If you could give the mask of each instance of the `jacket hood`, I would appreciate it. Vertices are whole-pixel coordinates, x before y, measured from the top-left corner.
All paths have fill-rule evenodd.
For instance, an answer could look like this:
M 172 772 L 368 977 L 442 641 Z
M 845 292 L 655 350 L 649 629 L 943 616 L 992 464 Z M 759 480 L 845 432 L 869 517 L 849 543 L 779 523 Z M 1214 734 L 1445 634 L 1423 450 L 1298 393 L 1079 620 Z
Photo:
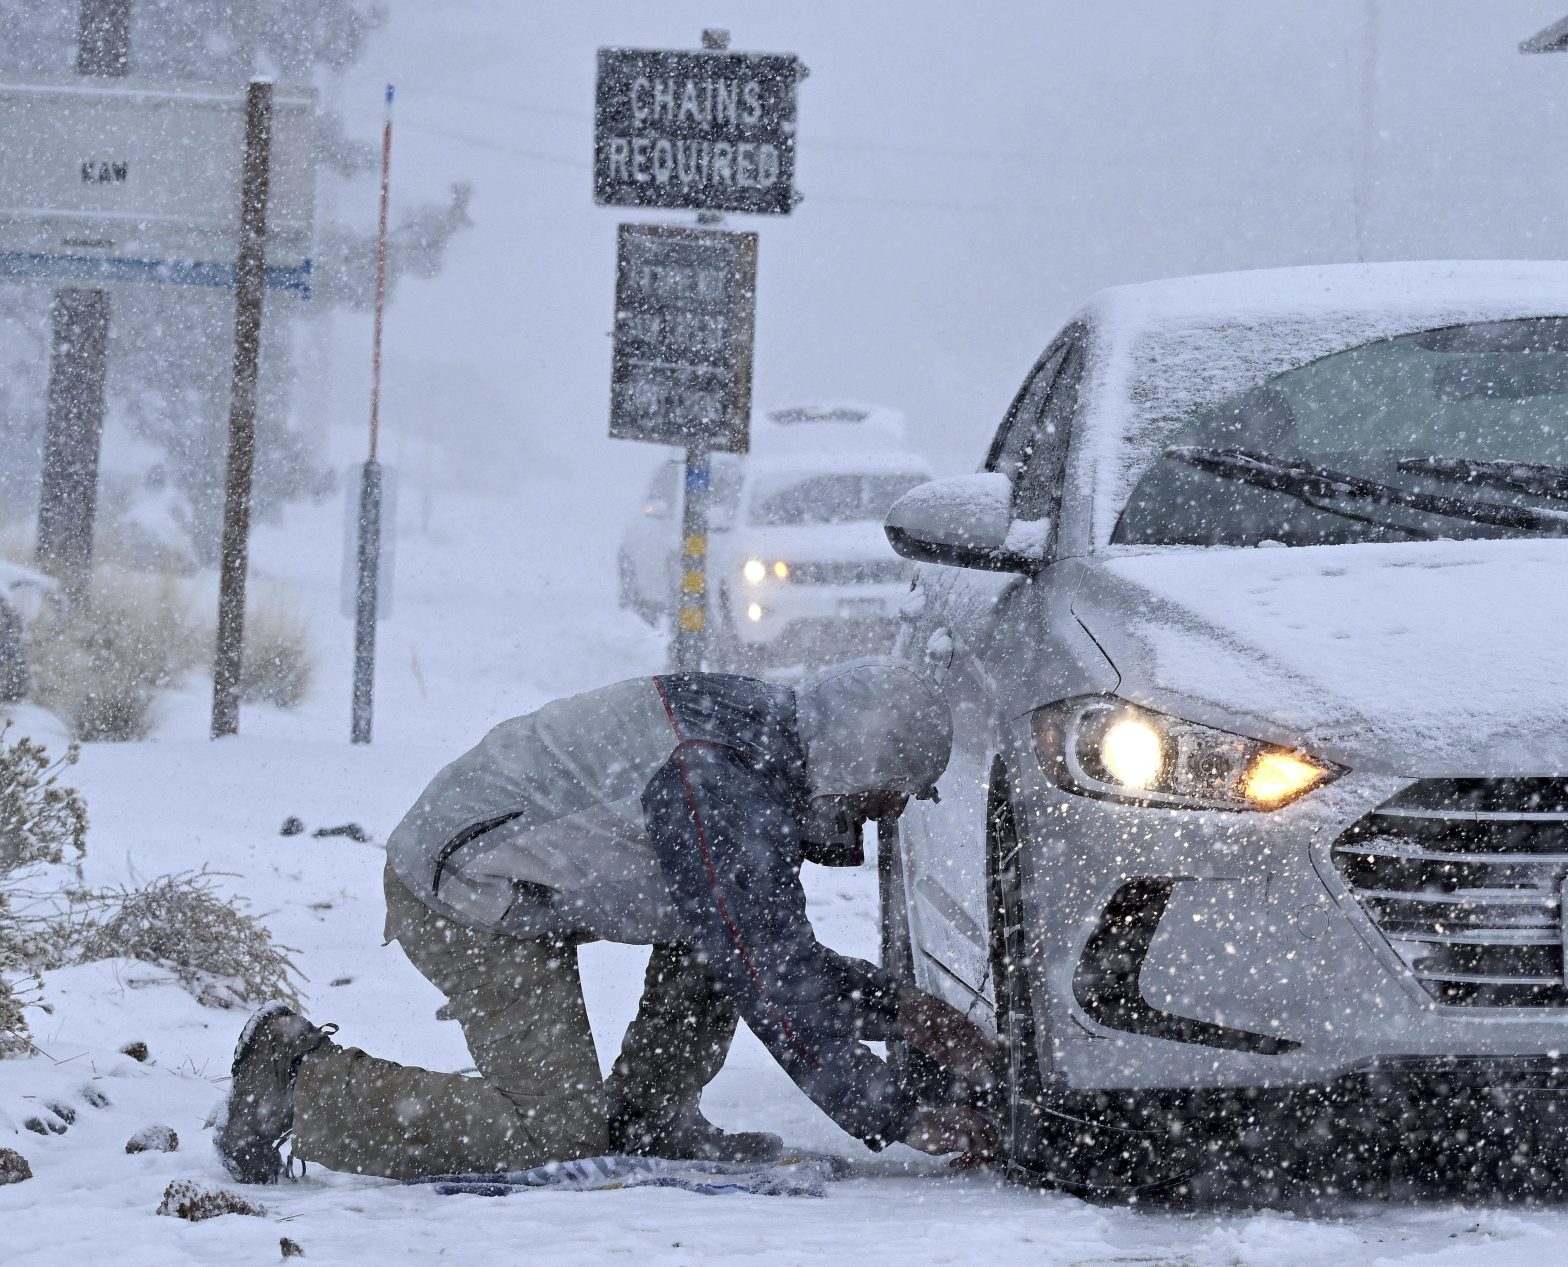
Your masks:
M 1489 540 L 1297 548 L 1177 550 L 1104 558 L 1088 565 L 1072 609 L 1122 676 L 1119 693 L 1135 702 L 1324 753 L 1410 777 L 1568 774 L 1568 541 Z
M 807 759 L 807 777 L 813 795 L 842 795 L 872 791 L 892 791 L 917 796 L 932 787 L 947 767 L 952 739 L 952 721 L 947 704 L 936 685 L 907 663 L 891 658 L 867 658 L 826 669 L 807 679 L 796 691 L 797 722 Z

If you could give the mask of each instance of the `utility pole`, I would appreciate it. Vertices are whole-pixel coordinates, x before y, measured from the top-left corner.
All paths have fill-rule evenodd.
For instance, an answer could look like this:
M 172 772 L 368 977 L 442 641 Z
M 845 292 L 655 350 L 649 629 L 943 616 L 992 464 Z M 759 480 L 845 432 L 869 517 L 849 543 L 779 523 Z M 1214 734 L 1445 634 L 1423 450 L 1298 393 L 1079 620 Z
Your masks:
M 54 292 L 51 316 L 52 338 L 45 441 L 35 552 L 39 567 L 60 579 L 73 599 L 83 599 L 89 591 L 104 403 L 110 306 L 108 293 L 102 289 L 65 287 Z M 130 0 L 81 0 L 79 8 L 77 72 L 83 76 L 124 77 L 129 68 Z
M 264 288 L 266 216 L 269 190 L 273 87 L 269 81 L 254 80 L 248 85 L 240 216 L 240 244 L 235 278 L 236 316 L 221 557 L 219 605 L 211 734 L 214 739 L 237 733 L 244 618 Z

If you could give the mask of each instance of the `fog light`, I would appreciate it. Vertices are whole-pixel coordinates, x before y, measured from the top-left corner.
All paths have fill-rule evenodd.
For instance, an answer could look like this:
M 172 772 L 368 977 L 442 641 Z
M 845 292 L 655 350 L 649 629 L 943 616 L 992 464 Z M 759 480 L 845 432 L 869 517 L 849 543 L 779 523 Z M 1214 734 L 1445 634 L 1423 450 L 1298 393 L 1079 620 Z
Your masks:
M 754 585 L 759 584 L 764 580 L 767 574 L 766 564 L 760 559 L 749 559 L 743 564 L 742 571 L 744 579 L 749 583 Z
M 772 571 L 774 576 L 780 580 L 786 580 L 790 573 L 789 565 L 783 561 L 776 561 L 773 565 Z
M 753 622 L 759 622 L 763 619 L 764 611 L 760 603 L 753 602 L 747 606 L 746 612 L 748 619 Z
M 1149 723 L 1137 718 L 1123 718 L 1110 725 L 1101 739 L 1100 758 L 1106 770 L 1123 786 L 1136 789 L 1148 788 L 1156 781 L 1165 763 L 1165 745 L 1159 732 Z
M 1285 751 L 1267 751 L 1258 756 L 1246 775 L 1244 789 L 1246 796 L 1255 803 L 1265 807 L 1281 804 L 1300 795 L 1325 779 L 1325 772 L 1320 766 Z

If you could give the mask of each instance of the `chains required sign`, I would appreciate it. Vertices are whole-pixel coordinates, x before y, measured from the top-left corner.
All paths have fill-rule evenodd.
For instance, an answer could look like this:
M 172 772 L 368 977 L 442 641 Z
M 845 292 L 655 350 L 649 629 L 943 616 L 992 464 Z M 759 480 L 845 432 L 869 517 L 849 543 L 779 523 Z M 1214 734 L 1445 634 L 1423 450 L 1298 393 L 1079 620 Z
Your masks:
M 597 203 L 621 206 L 788 215 L 797 199 L 793 187 L 797 81 L 804 71 L 794 55 L 606 48 L 599 50 L 596 94 L 594 188 Z
M 748 447 L 755 301 L 756 234 L 624 224 L 619 229 L 610 437 L 744 453 Z

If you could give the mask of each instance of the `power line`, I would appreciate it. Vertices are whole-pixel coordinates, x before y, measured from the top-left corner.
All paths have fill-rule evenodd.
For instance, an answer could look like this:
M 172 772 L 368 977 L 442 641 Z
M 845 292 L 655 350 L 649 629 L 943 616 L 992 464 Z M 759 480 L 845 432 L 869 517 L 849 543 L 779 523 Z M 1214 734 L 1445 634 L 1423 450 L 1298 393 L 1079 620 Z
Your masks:
M 580 169 L 587 169 L 592 165 L 585 161 L 567 158 L 541 151 L 515 146 L 470 134 L 417 122 L 404 120 L 402 128 L 423 132 L 480 148 L 515 155 L 553 164 Z
M 999 151 L 902 145 L 895 143 L 837 141 L 812 137 L 809 143 L 809 148 L 850 153 L 877 153 L 902 156 L 953 159 L 972 159 L 990 162 L 1012 162 L 1017 156 Z M 424 92 L 430 96 L 441 96 L 523 114 L 591 122 L 594 114 L 590 111 L 539 106 L 519 100 L 474 93 L 436 85 Z

